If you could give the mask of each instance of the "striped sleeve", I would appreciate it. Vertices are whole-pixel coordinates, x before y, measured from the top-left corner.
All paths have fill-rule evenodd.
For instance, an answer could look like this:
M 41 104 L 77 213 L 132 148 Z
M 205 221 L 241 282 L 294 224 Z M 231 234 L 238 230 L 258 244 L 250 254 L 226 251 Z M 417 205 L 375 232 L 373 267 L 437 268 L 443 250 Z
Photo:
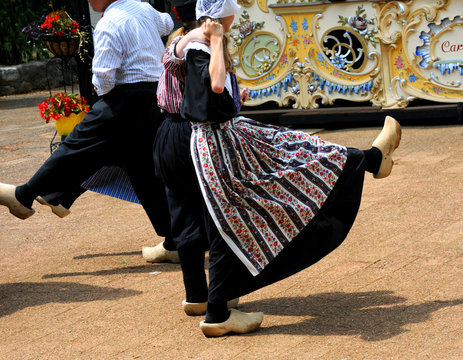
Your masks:
M 171 45 L 167 48 L 163 58 L 163 62 L 164 68 L 168 71 L 174 76 L 183 82 L 184 80 L 184 64 L 185 58 L 179 58 L 175 56 L 175 47 L 178 42 L 182 37 L 178 37 L 173 40 Z
M 115 32 L 113 32 L 104 29 L 94 32 L 94 44 L 98 51 L 96 51 L 93 59 L 92 68 L 93 76 L 92 81 L 96 89 L 98 95 L 101 96 L 112 90 L 116 84 L 116 71 L 121 67 L 122 57 L 124 50 L 122 45 Z
M 166 36 L 168 36 L 173 29 L 174 25 L 174 23 L 171 17 L 168 13 L 162 13 L 156 10 L 148 3 L 142 3 L 142 6 L 150 7 L 150 11 L 152 12 L 153 16 L 153 19 L 156 24 L 159 34 L 161 37 Z M 156 11 L 152 11 L 153 9 Z

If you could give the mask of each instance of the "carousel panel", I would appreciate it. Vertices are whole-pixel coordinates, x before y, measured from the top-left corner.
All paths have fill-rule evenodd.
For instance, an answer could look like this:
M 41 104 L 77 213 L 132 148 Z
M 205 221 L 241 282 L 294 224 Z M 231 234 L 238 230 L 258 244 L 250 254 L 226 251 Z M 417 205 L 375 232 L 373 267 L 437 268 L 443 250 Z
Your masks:
M 463 97 L 463 87 L 460 80 L 463 75 L 463 2 L 455 0 L 362 1 L 345 1 L 271 0 L 238 0 L 242 7 L 241 15 L 236 18 L 232 29 L 230 47 L 241 86 L 249 89 L 248 107 L 275 101 L 280 107 L 292 104 L 293 108 L 312 109 L 324 105 L 332 105 L 339 99 L 357 102 L 369 101 L 372 105 L 387 108 L 404 108 L 414 99 L 424 99 L 438 102 L 453 103 L 461 102 Z

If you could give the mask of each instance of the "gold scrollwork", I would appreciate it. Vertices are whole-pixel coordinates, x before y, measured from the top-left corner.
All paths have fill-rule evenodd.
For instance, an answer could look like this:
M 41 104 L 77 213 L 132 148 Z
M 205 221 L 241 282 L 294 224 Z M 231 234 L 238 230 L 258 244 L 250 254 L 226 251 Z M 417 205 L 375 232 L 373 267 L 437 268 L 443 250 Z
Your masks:
M 382 76 L 377 76 L 374 80 L 373 85 L 371 89 L 371 93 L 372 95 L 370 100 L 374 106 L 383 106 L 386 104 L 386 100 L 384 95 L 383 80 Z
M 407 18 L 407 20 L 403 30 L 404 40 L 406 43 L 411 32 L 416 32 L 416 26 L 421 23 L 424 19 L 429 22 L 434 21 L 439 13 L 439 10 L 445 8 L 447 5 L 449 0 L 438 0 L 436 3 L 432 4 L 423 5 L 412 11 Z M 404 48 L 408 48 L 406 44 L 404 43 Z
M 297 95 L 297 99 L 293 105 L 294 108 L 307 108 L 309 105 L 309 101 L 310 95 L 303 89 L 306 89 L 308 85 L 308 77 L 307 75 L 311 70 L 308 64 L 300 62 L 295 62 L 291 69 L 294 78 L 297 83 L 293 86 L 292 91 Z
M 268 13 L 267 0 L 257 0 L 258 5 L 259 9 L 265 13 Z
M 439 79 L 434 73 L 435 72 L 431 71 L 430 76 L 432 81 L 428 81 L 430 80 L 424 82 L 424 85 L 429 84 L 433 84 L 433 83 L 443 87 L 450 88 L 460 88 L 461 84 L 462 84 L 461 81 L 453 81 L 446 83 L 444 83 L 441 81 Z
M 445 8 L 448 4 L 448 0 L 439 0 L 435 3 L 421 6 L 415 10 L 411 11 L 407 18 L 406 23 L 403 29 L 402 39 L 402 43 L 403 49 L 409 49 L 409 39 L 412 33 L 416 32 L 417 26 L 423 21 L 431 22 L 436 20 L 440 10 Z M 408 63 L 412 66 L 418 76 L 422 78 L 427 78 L 427 76 L 423 73 L 416 57 L 410 59 L 408 56 L 408 52 L 405 51 L 404 54 Z
M 365 57 L 368 46 L 365 39 L 350 28 L 343 26 L 338 26 L 331 28 L 324 33 L 322 37 L 323 44 L 331 40 L 334 43 L 331 49 L 328 48 L 324 45 L 321 48 L 325 54 L 336 67 L 349 73 L 361 73 L 364 69 L 367 62 Z M 347 40 L 343 42 L 335 35 L 337 31 L 343 33 L 343 37 Z M 352 36 L 357 40 L 361 47 L 356 49 Z M 335 61 L 341 62 L 338 65 Z
M 410 8 L 414 1 L 410 0 L 406 2 L 402 1 L 392 1 L 385 3 L 374 4 L 373 6 L 379 9 L 378 14 L 378 36 L 384 44 L 394 44 L 401 36 L 406 44 L 407 38 L 412 32 L 416 31 L 416 26 L 421 23 L 424 19 L 429 22 L 434 20 L 437 16 L 439 10 L 445 8 L 448 4 L 449 0 L 437 0 L 437 3 L 422 5 L 412 11 Z M 398 23 L 401 29 L 390 33 L 389 30 L 394 21 Z
M 339 68 L 337 68 L 333 63 L 333 69 L 335 69 L 342 73 L 349 75 L 354 74 L 357 76 L 367 75 L 368 74 L 372 77 L 376 76 L 379 73 L 381 65 L 381 59 L 378 53 L 375 51 L 367 55 L 368 60 L 374 60 L 375 62 L 373 70 L 367 70 L 366 72 L 362 72 L 367 63 L 365 60 L 364 64 L 359 72 L 352 73 Z M 323 18 L 323 14 L 318 14 L 314 16 L 312 26 L 312 33 L 310 34 L 314 41 L 318 49 L 322 49 L 325 47 L 321 44 L 319 36 L 315 36 L 320 28 L 319 21 Z M 363 49 L 368 49 L 368 46 L 365 40 L 361 37 L 356 35 L 358 39 L 362 45 Z M 328 63 L 332 63 L 331 59 L 325 54 L 323 55 L 328 59 Z M 347 29 L 344 27 L 336 27 L 342 29 Z M 312 52 L 311 56 L 315 55 Z M 331 29 L 336 29 L 335 27 Z M 324 39 L 324 36 L 321 38 Z M 354 33 L 350 31 L 352 34 Z
M 238 4 L 243 5 L 245 7 L 250 7 L 254 4 L 255 0 L 238 0 Z
M 378 24 L 378 36 L 383 43 L 388 44 L 393 44 L 402 36 L 402 32 L 399 29 L 391 34 L 389 30 L 393 22 L 400 23 L 400 28 L 404 24 L 405 20 L 408 15 L 410 11 L 409 5 L 413 2 L 409 0 L 407 4 L 401 1 L 391 1 L 384 4 L 372 4 L 375 8 L 379 9 L 378 18 L 377 16 Z
M 400 76 L 397 76 L 391 80 L 391 85 L 389 89 L 390 92 L 393 98 L 396 102 L 395 106 L 397 106 L 401 108 L 406 107 L 409 103 L 411 101 L 415 99 L 415 98 L 416 97 L 412 96 L 405 97 L 401 94 L 398 92 L 407 93 L 405 89 L 408 81 Z
M 240 48 L 239 57 L 241 68 L 246 75 L 251 80 L 259 77 L 266 73 L 270 72 L 278 62 L 283 54 L 281 42 L 272 33 L 265 31 L 259 31 L 254 33 L 252 37 L 246 38 Z

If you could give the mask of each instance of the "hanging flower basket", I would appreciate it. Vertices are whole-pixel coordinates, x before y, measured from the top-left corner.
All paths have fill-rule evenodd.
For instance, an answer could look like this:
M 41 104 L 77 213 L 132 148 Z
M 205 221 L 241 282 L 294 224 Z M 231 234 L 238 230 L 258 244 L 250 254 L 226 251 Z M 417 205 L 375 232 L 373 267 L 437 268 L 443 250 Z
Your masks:
M 41 25 L 34 23 L 24 28 L 22 31 L 26 34 L 27 38 L 31 37 L 41 39 L 48 50 L 54 55 L 63 59 L 68 59 L 79 53 L 80 45 L 83 44 L 83 51 L 85 52 L 85 45 L 88 41 L 88 35 L 86 31 L 83 31 L 79 23 L 71 18 L 68 13 L 63 10 L 57 10 L 59 11 L 54 11 L 43 17 Z
M 77 36 L 71 37 L 55 35 L 45 35 L 41 37 L 47 49 L 54 55 L 60 58 L 66 59 L 75 56 L 79 52 L 80 42 L 80 37 Z

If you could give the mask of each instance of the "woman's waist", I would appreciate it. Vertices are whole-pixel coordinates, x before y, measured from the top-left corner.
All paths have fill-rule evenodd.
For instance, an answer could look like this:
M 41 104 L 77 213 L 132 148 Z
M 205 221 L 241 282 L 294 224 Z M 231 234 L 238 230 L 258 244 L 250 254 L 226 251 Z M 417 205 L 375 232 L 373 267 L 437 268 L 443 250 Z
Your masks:
M 202 125 L 206 126 L 207 125 L 217 125 L 224 124 L 228 122 L 233 119 L 214 121 L 193 121 L 183 118 L 180 113 L 176 113 L 166 112 L 165 119 L 174 122 L 186 122 L 194 124 Z
M 166 112 L 165 119 L 172 122 L 189 122 L 189 121 L 185 119 L 178 113 Z

